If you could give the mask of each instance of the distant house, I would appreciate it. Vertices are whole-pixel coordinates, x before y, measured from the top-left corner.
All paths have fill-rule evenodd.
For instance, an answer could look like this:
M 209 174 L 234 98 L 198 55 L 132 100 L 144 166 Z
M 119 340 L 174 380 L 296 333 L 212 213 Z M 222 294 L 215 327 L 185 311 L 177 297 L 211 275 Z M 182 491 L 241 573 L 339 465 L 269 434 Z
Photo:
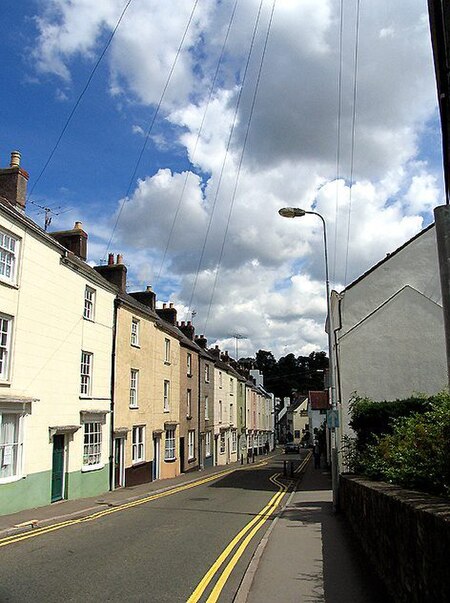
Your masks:
M 340 413 L 341 435 L 349 432 L 349 401 L 354 393 L 380 401 L 407 397 L 415 393 L 433 394 L 444 388 L 447 382 L 446 357 L 442 305 L 434 224 L 432 224 L 374 266 L 339 293 L 333 290 L 331 298 L 331 319 L 333 334 L 333 362 L 336 378 L 336 397 Z
M 308 391 L 308 410 L 309 428 L 313 439 L 317 432 L 323 425 L 326 420 L 327 411 L 330 407 L 329 400 L 329 395 L 328 391 Z
M 288 411 L 288 415 L 291 415 L 292 433 L 293 433 L 294 443 L 299 444 L 310 444 L 309 432 L 310 434 L 309 428 L 308 401 L 308 396 L 302 396 L 292 404 L 291 404 Z

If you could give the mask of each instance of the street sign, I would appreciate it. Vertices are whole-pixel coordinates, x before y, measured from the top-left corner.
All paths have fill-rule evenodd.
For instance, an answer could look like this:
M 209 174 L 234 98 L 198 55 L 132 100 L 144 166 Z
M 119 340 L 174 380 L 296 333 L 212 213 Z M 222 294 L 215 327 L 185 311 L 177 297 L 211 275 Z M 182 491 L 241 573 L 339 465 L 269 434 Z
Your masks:
M 339 426 L 339 417 L 338 410 L 327 410 L 327 425 L 329 429 L 338 428 Z

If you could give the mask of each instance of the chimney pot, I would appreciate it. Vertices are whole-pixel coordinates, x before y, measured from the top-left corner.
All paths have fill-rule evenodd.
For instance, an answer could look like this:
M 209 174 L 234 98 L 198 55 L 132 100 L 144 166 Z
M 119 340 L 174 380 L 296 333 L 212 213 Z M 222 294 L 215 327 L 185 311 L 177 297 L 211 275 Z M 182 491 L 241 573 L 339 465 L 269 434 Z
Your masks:
M 189 319 L 189 321 L 187 321 L 187 325 L 190 326 L 192 325 L 192 323 Z
M 181 321 L 181 326 L 183 326 L 184 327 L 186 323 L 184 322 L 186 321 Z
M 174 306 L 175 305 L 171 302 L 170 304 L 169 302 L 169 308 L 173 308 Z
M 122 254 L 118 254 L 117 257 L 117 264 L 119 265 L 123 264 L 123 256 Z
M 152 287 L 151 285 L 147 285 L 146 290 L 146 291 L 150 292 L 152 291 Z
M 74 225 L 74 229 L 78 230 L 82 230 L 82 222 L 80 221 L 76 221 Z
M 113 253 L 109 253 L 108 256 L 108 265 L 114 265 L 114 255 Z
M 21 153 L 18 151 L 12 151 L 11 154 L 10 167 L 19 167 L 20 165 Z
M 166 303 L 163 303 L 163 309 L 166 309 L 167 305 Z

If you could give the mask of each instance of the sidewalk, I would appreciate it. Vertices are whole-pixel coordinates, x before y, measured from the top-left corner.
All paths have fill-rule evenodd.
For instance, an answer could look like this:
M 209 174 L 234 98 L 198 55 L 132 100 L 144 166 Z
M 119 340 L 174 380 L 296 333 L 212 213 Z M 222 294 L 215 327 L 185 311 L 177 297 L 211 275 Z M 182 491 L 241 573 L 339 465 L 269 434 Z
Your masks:
M 377 603 L 390 601 L 383 585 L 375 575 L 353 533 L 342 515 L 332 513 L 332 496 L 330 475 L 322 470 L 315 470 L 311 461 L 296 490 L 291 494 L 281 515 L 275 520 L 262 540 L 247 571 L 234 603 L 259 603 L 271 601 L 282 601 L 286 603 Z
M 0 538 L 16 534 L 70 519 L 74 519 L 88 515 L 106 508 L 116 506 L 142 498 L 148 495 L 167 491 L 179 485 L 188 484 L 202 479 L 208 476 L 240 467 L 240 461 L 229 465 L 209 467 L 202 470 L 184 474 L 176 477 L 147 483 L 106 492 L 95 497 L 70 500 L 64 500 L 45 506 L 32 509 L 28 509 L 9 515 L 0 515 Z M 259 461 L 272 457 L 257 457 L 255 464 Z

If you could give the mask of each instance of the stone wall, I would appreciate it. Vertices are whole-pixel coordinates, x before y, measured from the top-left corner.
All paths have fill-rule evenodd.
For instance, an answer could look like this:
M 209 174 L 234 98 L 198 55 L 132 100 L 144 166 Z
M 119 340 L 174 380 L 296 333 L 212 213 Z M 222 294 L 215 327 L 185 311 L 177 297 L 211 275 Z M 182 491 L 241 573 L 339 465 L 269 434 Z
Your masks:
M 350 523 L 378 574 L 391 594 L 395 603 L 449 603 L 450 597 L 450 503 L 444 499 L 430 496 L 426 494 L 406 490 L 381 482 L 374 482 L 358 477 L 345 475 L 340 477 L 340 490 L 339 495 L 340 507 Z

